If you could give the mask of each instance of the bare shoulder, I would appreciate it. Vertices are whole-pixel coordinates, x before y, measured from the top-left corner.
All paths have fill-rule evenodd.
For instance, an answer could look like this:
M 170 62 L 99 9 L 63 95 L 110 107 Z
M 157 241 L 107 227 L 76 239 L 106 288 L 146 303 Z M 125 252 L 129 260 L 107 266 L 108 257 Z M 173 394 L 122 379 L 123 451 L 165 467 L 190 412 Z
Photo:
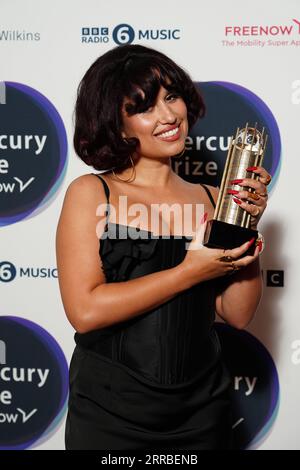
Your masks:
M 216 205 L 218 197 L 219 192 L 219 188 L 211 185 L 205 184 L 206 188 L 208 189 L 212 196 Z M 205 191 L 204 188 L 203 191 Z
M 106 197 L 103 185 L 98 177 L 94 174 L 85 174 L 76 178 L 69 184 L 65 193 L 63 204 L 63 210 L 73 210 L 76 212 L 83 210 L 88 207 L 94 210 L 95 205 L 106 202 Z
M 76 178 L 71 182 L 67 188 L 66 195 L 71 197 L 75 197 L 80 195 L 85 197 L 92 196 L 101 189 L 102 185 L 99 180 L 95 174 L 85 174 Z
M 101 269 L 101 259 L 99 255 L 99 240 L 104 228 L 105 217 L 99 214 L 99 208 L 105 197 L 103 186 L 97 177 L 93 174 L 86 174 L 76 178 L 68 185 L 57 226 L 56 237 L 56 254 L 59 284 L 62 298 L 66 314 L 71 324 L 79 331 L 84 323 L 84 318 L 89 308 L 90 294 L 93 289 L 105 281 L 105 277 Z
M 218 196 L 219 192 L 219 187 L 214 186 L 206 184 L 205 185 L 209 190 L 214 198 L 215 200 Z
M 68 186 L 64 198 L 58 223 L 58 230 L 63 230 L 64 232 L 68 232 L 72 230 L 78 232 L 78 230 L 82 228 L 88 230 L 89 226 L 93 227 L 97 221 L 97 215 L 104 213 L 106 206 L 106 197 L 103 185 L 99 179 L 95 174 L 85 174 L 75 178 Z
M 205 183 L 205 185 L 212 195 L 215 201 L 217 200 L 219 192 L 219 187 L 209 185 Z M 182 179 L 184 182 L 187 188 L 189 188 L 193 191 L 195 191 L 198 195 L 199 191 L 199 186 L 201 187 L 200 183 L 193 183 L 186 181 Z M 205 191 L 204 188 L 203 191 Z

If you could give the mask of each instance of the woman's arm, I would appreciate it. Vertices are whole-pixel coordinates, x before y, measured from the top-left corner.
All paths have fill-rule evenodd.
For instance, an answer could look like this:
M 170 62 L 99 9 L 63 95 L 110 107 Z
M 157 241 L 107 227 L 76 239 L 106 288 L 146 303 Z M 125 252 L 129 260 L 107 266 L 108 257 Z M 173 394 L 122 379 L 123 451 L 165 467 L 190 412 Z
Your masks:
M 74 180 L 70 185 L 66 193 L 57 229 L 56 242 L 56 250 L 59 284 L 64 308 L 69 321 L 78 332 L 84 333 L 94 329 L 103 328 L 139 315 L 148 311 L 167 301 L 188 287 L 184 281 L 184 269 L 181 265 L 165 270 L 128 281 L 115 283 L 106 283 L 104 274 L 101 269 L 101 262 L 99 254 L 99 239 L 96 233 L 96 227 L 99 222 L 99 218 L 96 214 L 97 206 L 101 203 L 107 203 L 103 188 L 95 176 L 91 175 L 84 175 Z
M 263 291 L 263 285 L 259 257 L 255 261 L 231 276 L 225 276 L 216 281 L 219 287 L 216 299 L 216 313 L 225 321 L 229 324 L 237 328 L 242 329 L 246 327 L 254 317 L 261 299 Z M 216 203 L 219 191 L 217 187 L 209 186 Z
M 224 280 L 223 288 L 216 297 L 216 311 L 221 318 L 229 324 L 237 328 L 242 329 L 246 327 L 254 317 L 256 311 L 262 296 L 263 288 L 263 283 L 260 268 L 259 259 L 256 259 L 255 261 L 238 272 L 229 277 Z

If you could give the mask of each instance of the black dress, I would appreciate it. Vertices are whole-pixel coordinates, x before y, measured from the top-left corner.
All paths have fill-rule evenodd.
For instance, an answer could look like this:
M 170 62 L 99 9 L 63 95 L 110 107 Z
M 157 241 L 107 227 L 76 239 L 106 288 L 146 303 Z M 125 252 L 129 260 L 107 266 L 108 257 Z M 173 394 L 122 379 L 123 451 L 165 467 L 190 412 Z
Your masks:
M 154 309 L 131 319 L 108 327 L 83 334 L 75 333 L 76 345 L 70 365 L 70 391 L 65 435 L 66 449 L 108 450 L 151 449 L 226 449 L 230 447 L 231 419 L 229 392 L 231 380 L 222 360 L 220 342 L 214 329 L 216 284 L 211 280 L 196 284 Z M 99 252 L 107 282 L 125 281 L 176 266 L 184 259 L 187 245 L 191 238 L 186 237 L 154 235 L 144 229 L 138 232 L 130 227 L 108 221 L 100 243 Z M 107 199 L 109 202 L 109 187 L 101 176 L 97 175 L 103 183 Z M 207 187 L 202 185 L 206 190 L 213 205 L 213 199 Z M 109 238 L 116 230 L 118 238 Z

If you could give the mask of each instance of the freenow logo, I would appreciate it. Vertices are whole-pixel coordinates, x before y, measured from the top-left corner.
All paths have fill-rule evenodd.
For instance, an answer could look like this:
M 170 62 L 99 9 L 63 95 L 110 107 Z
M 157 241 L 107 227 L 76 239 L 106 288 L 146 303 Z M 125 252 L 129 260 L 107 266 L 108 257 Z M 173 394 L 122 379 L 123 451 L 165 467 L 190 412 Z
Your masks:
M 8 41 L 21 42 L 40 41 L 42 35 L 38 32 L 30 32 L 23 30 L 22 31 L 18 30 L 0 30 L 0 41 Z
M 82 43 L 106 43 L 110 40 L 113 40 L 117 45 L 129 44 L 135 41 L 135 42 L 142 41 L 142 42 L 160 40 L 177 40 L 181 39 L 181 31 L 179 28 L 143 29 L 133 28 L 130 24 L 123 23 L 115 26 L 110 29 L 106 26 L 86 26 L 81 29 L 81 39 Z
M 67 139 L 64 125 L 57 111 L 47 98 L 34 89 L 22 84 L 11 82 L 0 82 L 0 120 L 1 124 L 0 137 L 0 226 L 11 224 L 19 221 L 27 217 L 36 215 L 50 204 L 63 179 L 66 170 L 67 156 Z
M 292 19 L 292 23 L 289 25 L 250 25 L 226 25 L 224 31 L 226 36 L 276 36 L 283 35 L 289 36 L 293 34 L 300 35 L 300 22 L 296 19 Z
M 253 449 L 258 447 L 267 437 L 277 416 L 279 405 L 279 383 L 277 370 L 272 358 L 266 348 L 253 336 L 245 331 L 237 330 L 225 324 L 216 323 L 216 327 L 221 343 L 224 360 L 232 378 L 232 396 L 233 418 L 232 424 L 233 434 L 233 449 Z
M 268 137 L 267 149 L 264 158 L 263 165 L 273 178 L 268 191 L 273 189 L 280 169 L 281 145 L 279 130 L 274 116 L 263 100 L 249 90 L 236 84 L 225 82 L 205 82 L 197 84 L 203 96 L 207 111 L 206 116 L 195 124 L 186 140 L 187 151 L 184 157 L 172 160 L 173 169 L 183 178 L 194 183 L 201 182 L 214 186 L 220 186 L 231 136 L 235 135 L 237 127 L 243 128 L 247 122 L 251 125 L 258 123 L 258 129 L 264 127 Z
M 276 24 L 270 25 L 226 25 L 224 28 L 224 34 L 225 38 L 221 40 L 222 46 L 229 47 L 266 47 L 300 47 L 300 21 L 294 18 L 289 25 Z
M 5 316 L 0 318 L 0 424 L 1 428 L 0 443 L 0 450 L 14 450 L 25 449 L 41 443 L 48 439 L 55 431 L 66 411 L 66 402 L 68 395 L 68 366 L 63 352 L 52 336 L 45 330 L 38 325 L 22 318 Z
M 0 261 L 0 282 L 10 282 L 14 280 L 17 276 L 20 278 L 47 278 L 45 279 L 54 278 L 58 278 L 57 268 L 42 267 L 20 267 L 16 268 L 14 264 L 8 261 Z

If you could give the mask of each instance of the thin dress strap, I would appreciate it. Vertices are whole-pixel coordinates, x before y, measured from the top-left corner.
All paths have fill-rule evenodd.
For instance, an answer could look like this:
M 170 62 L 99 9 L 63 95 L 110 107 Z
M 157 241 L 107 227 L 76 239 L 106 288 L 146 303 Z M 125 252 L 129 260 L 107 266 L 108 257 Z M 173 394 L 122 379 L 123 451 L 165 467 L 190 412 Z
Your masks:
M 213 198 L 211 193 L 209 189 L 203 184 L 200 183 L 200 184 L 205 190 L 214 208 L 216 207 L 216 205 Z
M 98 174 L 91 173 L 93 174 L 99 178 L 103 185 L 107 201 L 107 209 L 105 214 L 106 216 L 106 222 L 105 231 L 107 230 L 109 214 L 110 214 L 110 208 L 109 203 L 110 191 L 108 186 L 105 180 Z

